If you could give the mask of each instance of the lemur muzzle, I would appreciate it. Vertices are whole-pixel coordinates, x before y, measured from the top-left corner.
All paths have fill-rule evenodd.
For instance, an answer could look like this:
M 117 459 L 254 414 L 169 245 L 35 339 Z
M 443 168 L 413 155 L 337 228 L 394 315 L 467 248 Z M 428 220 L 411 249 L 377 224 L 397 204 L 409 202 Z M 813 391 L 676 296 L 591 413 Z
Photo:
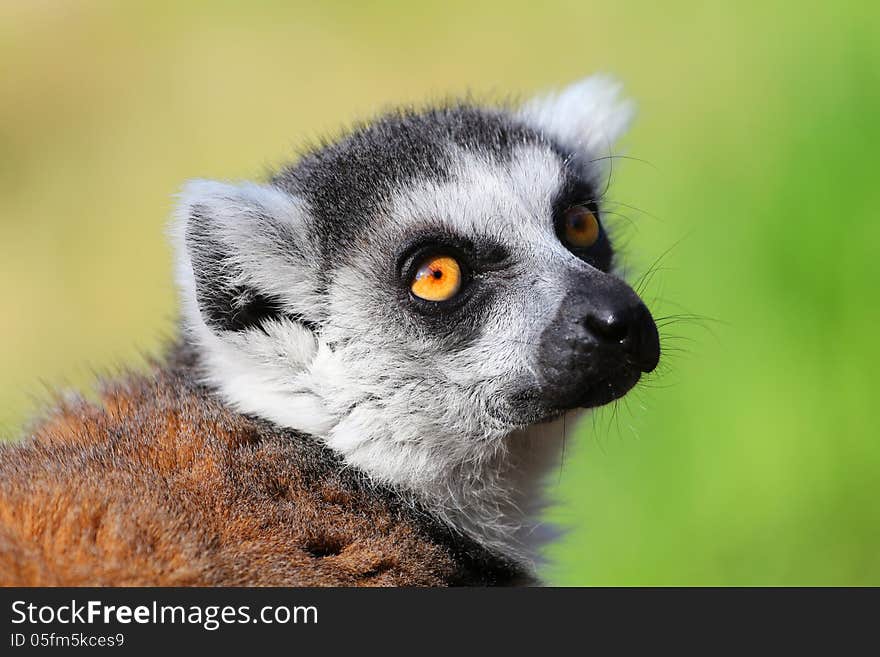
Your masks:
M 543 333 L 539 361 L 543 370 L 542 394 L 556 408 L 590 407 L 604 404 L 625 394 L 638 380 L 642 373 L 653 372 L 660 358 L 659 334 L 651 314 L 636 293 L 624 282 L 615 276 L 591 269 L 573 276 L 570 288 L 554 319 Z

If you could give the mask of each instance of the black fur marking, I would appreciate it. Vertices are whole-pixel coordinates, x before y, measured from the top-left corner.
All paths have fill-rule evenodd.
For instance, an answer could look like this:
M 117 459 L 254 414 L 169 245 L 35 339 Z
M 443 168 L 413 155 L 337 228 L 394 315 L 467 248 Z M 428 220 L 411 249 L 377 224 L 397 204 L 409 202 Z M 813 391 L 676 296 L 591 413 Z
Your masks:
M 259 327 L 267 320 L 278 319 L 284 316 L 280 300 L 263 295 L 250 288 L 239 288 L 224 290 L 218 290 L 215 297 L 211 321 L 215 328 L 231 331 L 241 331 L 251 328 Z
M 199 308 L 207 325 L 216 331 L 241 331 L 262 326 L 266 321 L 286 318 L 300 323 L 313 332 L 317 330 L 317 325 L 303 317 L 286 311 L 281 300 L 248 286 L 229 284 L 237 272 L 232 271 L 232 259 L 229 247 L 218 240 L 211 232 L 211 221 L 204 206 L 194 205 L 186 229 L 186 240 L 196 284 L 196 297 Z
M 370 221 L 394 192 L 417 180 L 444 180 L 448 178 L 452 146 L 502 161 L 509 158 L 518 146 L 542 143 L 559 152 L 541 133 L 501 112 L 462 105 L 420 111 L 403 111 L 389 114 L 368 125 L 361 126 L 335 143 L 323 144 L 321 148 L 305 156 L 296 164 L 280 172 L 271 182 L 307 200 L 315 218 L 313 240 L 324 247 L 328 261 L 324 265 L 332 268 L 338 253 L 344 253 L 345 246 L 367 229 Z
M 559 192 L 553 204 L 554 225 L 556 226 L 557 235 L 561 235 L 561 219 L 564 212 L 573 206 L 580 205 L 588 207 L 595 215 L 599 221 L 600 229 L 600 235 L 595 244 L 585 249 L 569 248 L 575 255 L 597 269 L 607 272 L 612 269 L 614 253 L 609 239 L 601 220 L 596 190 L 591 184 L 579 178 L 569 176 Z
M 417 231 L 411 240 L 403 242 L 396 280 L 389 283 L 398 287 L 398 303 L 405 311 L 401 320 L 421 334 L 427 333 L 446 344 L 447 348 L 464 348 L 478 338 L 495 294 L 506 285 L 506 269 L 510 255 L 505 246 L 487 237 L 459 235 L 451 232 L 435 233 Z M 462 279 L 460 292 L 447 301 L 437 302 L 420 299 L 411 293 L 411 285 L 418 267 L 428 258 L 445 255 L 455 258 L 461 268 Z

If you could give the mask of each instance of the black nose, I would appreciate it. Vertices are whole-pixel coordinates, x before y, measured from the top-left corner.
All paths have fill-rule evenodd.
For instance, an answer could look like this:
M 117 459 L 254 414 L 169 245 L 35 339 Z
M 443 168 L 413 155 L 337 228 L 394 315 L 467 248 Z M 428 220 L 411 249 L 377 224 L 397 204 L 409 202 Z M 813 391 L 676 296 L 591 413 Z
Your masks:
M 525 408 L 537 408 L 557 413 L 560 409 L 597 407 L 622 397 L 640 380 L 642 374 L 653 371 L 657 367 L 660 356 L 659 335 L 651 314 L 638 296 L 625 282 L 613 275 L 592 269 L 583 269 L 571 276 L 567 293 L 561 301 L 556 314 L 546 325 L 541 335 L 536 356 L 538 367 L 536 381 L 530 381 L 525 397 L 533 400 L 533 405 L 520 399 L 515 402 Z
M 652 317 L 643 303 L 630 297 L 623 300 L 613 300 L 608 304 L 598 304 L 590 308 L 583 320 L 583 324 L 597 343 L 607 346 L 620 345 L 632 363 L 645 373 L 653 371 L 658 364 L 660 353 L 658 332 Z

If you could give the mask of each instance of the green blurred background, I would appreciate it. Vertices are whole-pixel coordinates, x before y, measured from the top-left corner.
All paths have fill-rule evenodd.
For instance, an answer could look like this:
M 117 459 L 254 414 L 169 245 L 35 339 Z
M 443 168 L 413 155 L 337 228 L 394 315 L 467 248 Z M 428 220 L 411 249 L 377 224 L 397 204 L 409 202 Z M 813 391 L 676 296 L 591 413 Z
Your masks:
M 98 373 L 141 362 L 173 331 L 175 311 L 170 254 L 162 231 L 176 190 L 187 177 L 257 178 L 295 153 L 298 146 L 395 102 L 427 100 L 469 90 L 491 97 L 531 93 L 601 70 L 618 74 L 641 106 L 639 120 L 623 145 L 626 153 L 646 161 L 618 162 L 611 194 L 617 211 L 628 264 L 635 277 L 671 247 L 645 292 L 658 316 L 685 315 L 663 327 L 667 355 L 662 371 L 615 408 L 604 409 L 582 425 L 550 487 L 558 503 L 550 515 L 570 530 L 550 551 L 545 577 L 556 584 L 880 584 L 880 423 L 877 408 L 877 252 L 880 245 L 878 150 L 880 143 L 880 10 L 877 2 L 594 2 L 298 3 L 14 2 L 0 1 L 0 279 L 6 319 L 0 323 L 0 433 L 11 438 L 52 387 L 88 387 Z

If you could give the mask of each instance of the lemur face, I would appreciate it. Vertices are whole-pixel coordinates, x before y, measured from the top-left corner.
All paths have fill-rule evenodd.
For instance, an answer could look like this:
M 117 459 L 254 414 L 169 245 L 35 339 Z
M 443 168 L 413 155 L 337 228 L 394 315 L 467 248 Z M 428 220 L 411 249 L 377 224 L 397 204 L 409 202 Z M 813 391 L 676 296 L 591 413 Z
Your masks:
M 515 111 L 458 106 L 388 115 L 310 154 L 263 185 L 193 182 L 185 189 L 176 227 L 186 327 L 201 352 L 205 378 L 236 408 L 318 436 L 377 480 L 413 486 L 448 473 L 461 463 L 498 451 L 512 432 L 553 418 L 570 409 L 597 406 L 619 397 L 656 366 L 659 356 L 658 333 L 649 312 L 631 288 L 613 273 L 613 251 L 602 219 L 603 157 L 630 117 L 629 106 L 616 100 L 617 87 L 607 80 L 593 78 Z

